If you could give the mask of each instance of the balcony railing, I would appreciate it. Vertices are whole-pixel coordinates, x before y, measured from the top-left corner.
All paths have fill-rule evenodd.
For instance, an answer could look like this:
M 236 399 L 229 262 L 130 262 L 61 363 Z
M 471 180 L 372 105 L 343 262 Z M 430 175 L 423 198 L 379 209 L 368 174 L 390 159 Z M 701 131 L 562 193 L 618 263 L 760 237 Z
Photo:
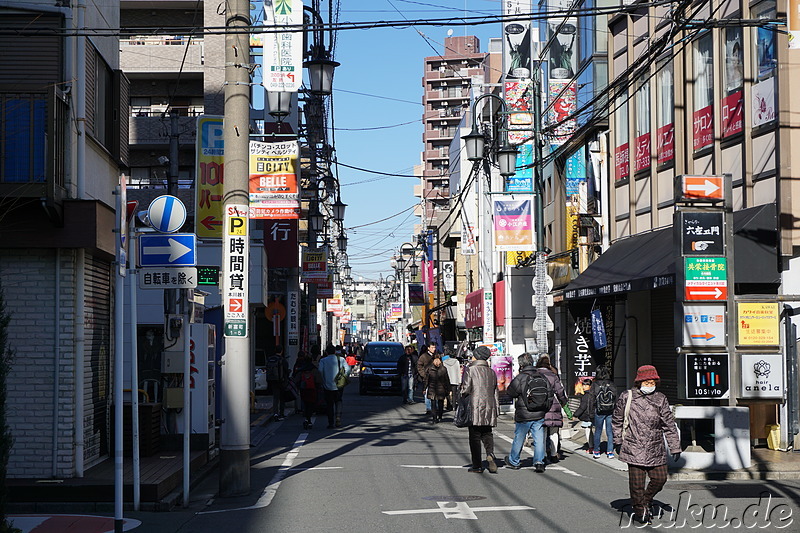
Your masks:
M 187 44 L 192 45 L 203 45 L 203 37 L 192 37 L 190 40 L 188 35 L 157 36 L 143 35 L 139 36 L 133 36 L 119 40 L 121 46 L 136 46 L 173 45 L 182 46 Z

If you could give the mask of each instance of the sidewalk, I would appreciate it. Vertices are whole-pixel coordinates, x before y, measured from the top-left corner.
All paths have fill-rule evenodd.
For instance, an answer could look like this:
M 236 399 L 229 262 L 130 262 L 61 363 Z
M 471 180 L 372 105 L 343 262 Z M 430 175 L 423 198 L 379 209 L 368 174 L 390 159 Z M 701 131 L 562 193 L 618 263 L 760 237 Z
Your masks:
M 794 480 L 800 479 L 800 453 L 790 452 L 782 452 L 759 447 L 751 449 L 752 467 L 731 471 L 693 470 L 684 469 L 670 470 L 669 479 L 681 481 L 726 480 Z M 577 426 L 572 430 L 573 436 L 567 439 L 567 432 L 571 429 L 566 427 L 562 434 L 562 448 L 572 452 L 577 456 L 582 456 L 589 460 L 618 471 L 627 471 L 627 465 L 617 458 L 608 459 L 604 454 L 600 459 L 596 460 L 586 452 L 586 440 L 583 429 Z

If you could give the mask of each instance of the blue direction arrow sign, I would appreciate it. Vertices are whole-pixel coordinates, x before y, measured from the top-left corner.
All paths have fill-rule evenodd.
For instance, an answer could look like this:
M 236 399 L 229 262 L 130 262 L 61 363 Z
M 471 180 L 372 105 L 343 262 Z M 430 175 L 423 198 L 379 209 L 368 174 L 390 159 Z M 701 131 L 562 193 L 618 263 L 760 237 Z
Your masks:
M 156 235 L 142 234 L 140 238 L 140 266 L 144 267 L 153 266 L 196 266 L 196 234 L 180 234 Z

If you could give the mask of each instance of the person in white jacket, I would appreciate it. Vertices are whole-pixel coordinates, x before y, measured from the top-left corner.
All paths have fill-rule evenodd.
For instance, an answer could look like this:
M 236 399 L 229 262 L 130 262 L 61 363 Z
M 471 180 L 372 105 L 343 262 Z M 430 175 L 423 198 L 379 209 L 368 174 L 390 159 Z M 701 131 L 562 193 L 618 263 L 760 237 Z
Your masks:
M 334 345 L 329 345 L 326 349 L 326 355 L 319 360 L 319 370 L 322 377 L 328 420 L 328 428 L 341 427 L 341 421 L 343 389 L 338 388 L 335 382 L 335 377 L 343 367 L 346 374 L 349 374 L 350 368 L 343 357 L 337 356 Z
M 450 382 L 450 393 L 447 399 L 445 410 L 453 410 L 458 400 L 458 388 L 461 382 L 461 365 L 453 350 L 449 348 L 445 348 L 444 355 L 442 358 L 442 362 L 447 370 Z

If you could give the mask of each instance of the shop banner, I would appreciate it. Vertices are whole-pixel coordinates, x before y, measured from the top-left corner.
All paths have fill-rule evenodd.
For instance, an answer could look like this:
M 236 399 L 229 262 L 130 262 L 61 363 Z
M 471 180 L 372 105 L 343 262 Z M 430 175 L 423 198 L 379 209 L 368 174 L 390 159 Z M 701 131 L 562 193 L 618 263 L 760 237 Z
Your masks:
M 522 16 L 523 20 L 514 20 L 503 23 L 503 67 L 506 78 L 532 78 L 532 45 L 534 41 L 531 34 L 534 30 L 528 20 L 524 20 L 525 16 L 532 12 L 532 0 L 505 0 L 502 4 L 504 18 L 513 18 Z
M 298 219 L 300 209 L 297 174 L 299 149 L 297 141 L 290 141 L 270 143 L 250 141 L 249 181 L 250 219 Z
M 298 237 L 298 220 L 272 220 L 264 222 L 264 247 L 269 258 L 269 268 L 291 268 L 299 266 Z
M 666 164 L 674 159 L 674 124 L 670 123 L 657 129 L 657 163 L 660 165 Z
M 496 251 L 529 251 L 534 249 L 535 243 L 535 235 L 532 216 L 533 202 L 532 196 L 526 195 L 520 195 L 519 199 L 492 199 L 494 219 L 494 245 Z
M 470 329 L 484 326 L 483 325 L 483 288 L 468 294 L 465 299 L 465 311 L 464 315 L 465 319 L 465 328 Z
M 697 151 L 707 146 L 713 144 L 714 133 L 713 110 L 713 105 L 709 105 L 693 113 L 693 150 Z
M 327 257 L 327 252 L 325 249 L 315 250 L 304 248 L 302 252 L 301 282 L 306 283 L 316 280 L 324 282 L 328 282 Z
M 414 306 L 425 306 L 425 293 L 423 285 L 414 283 L 416 284 L 408 284 L 408 291 L 409 305 Z
M 263 25 L 266 31 L 263 37 L 263 86 L 268 91 L 297 92 L 302 82 L 303 44 L 304 32 L 297 30 L 303 26 L 303 5 L 302 0 L 264 0 L 264 16 Z
M 743 90 L 739 90 L 723 98 L 722 103 L 722 136 L 727 137 L 743 132 L 743 109 L 744 101 Z

